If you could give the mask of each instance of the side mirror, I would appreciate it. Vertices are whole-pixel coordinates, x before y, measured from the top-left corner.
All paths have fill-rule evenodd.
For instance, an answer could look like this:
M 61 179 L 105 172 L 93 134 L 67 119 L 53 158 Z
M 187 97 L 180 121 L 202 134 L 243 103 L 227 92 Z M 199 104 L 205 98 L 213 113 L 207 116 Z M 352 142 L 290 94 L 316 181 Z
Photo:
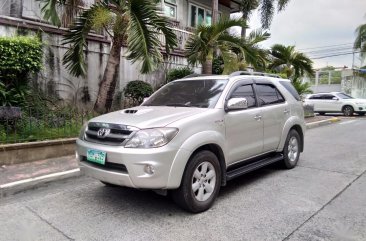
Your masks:
M 227 101 L 227 102 L 225 110 L 229 111 L 234 110 L 240 110 L 247 109 L 248 107 L 248 102 L 246 98 L 232 98 Z
M 332 100 L 340 100 L 336 97 L 333 97 Z

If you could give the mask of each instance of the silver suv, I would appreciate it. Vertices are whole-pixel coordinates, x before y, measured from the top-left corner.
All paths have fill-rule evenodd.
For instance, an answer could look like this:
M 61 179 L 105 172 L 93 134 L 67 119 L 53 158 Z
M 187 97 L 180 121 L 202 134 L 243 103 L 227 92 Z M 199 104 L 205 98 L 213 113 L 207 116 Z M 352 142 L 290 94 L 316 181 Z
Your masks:
M 201 212 L 210 208 L 219 192 L 220 187 L 225 185 L 229 180 L 269 164 L 280 161 L 287 168 L 294 168 L 304 147 L 304 133 L 305 127 L 303 109 L 299 96 L 290 81 L 262 73 L 235 72 L 229 76 L 191 76 L 169 83 L 156 92 L 140 106 L 110 113 L 91 119 L 82 131 L 77 141 L 77 157 L 81 164 L 84 173 L 101 181 L 107 185 L 115 185 L 141 189 L 150 189 L 162 193 L 171 190 L 173 198 L 181 207 L 192 212 Z

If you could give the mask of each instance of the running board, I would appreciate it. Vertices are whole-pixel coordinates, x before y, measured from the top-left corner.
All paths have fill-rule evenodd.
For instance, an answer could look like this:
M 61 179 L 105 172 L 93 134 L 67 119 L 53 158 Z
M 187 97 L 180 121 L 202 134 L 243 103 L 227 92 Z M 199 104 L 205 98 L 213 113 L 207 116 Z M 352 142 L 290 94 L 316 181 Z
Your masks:
M 277 154 L 276 156 L 268 157 L 264 159 L 249 164 L 227 172 L 226 176 L 226 180 L 231 180 L 237 177 L 255 170 L 270 164 L 274 163 L 278 161 L 283 160 L 283 155 L 281 154 Z

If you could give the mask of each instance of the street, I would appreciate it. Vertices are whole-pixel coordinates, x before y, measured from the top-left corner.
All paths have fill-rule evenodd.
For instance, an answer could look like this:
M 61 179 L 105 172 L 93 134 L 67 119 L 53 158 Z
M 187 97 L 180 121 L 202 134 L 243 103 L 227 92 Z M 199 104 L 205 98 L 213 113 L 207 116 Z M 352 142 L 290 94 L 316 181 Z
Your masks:
M 275 165 L 259 170 L 231 181 L 227 186 L 222 188 L 214 206 L 206 212 L 194 215 L 185 212 L 178 208 L 169 197 L 160 196 L 152 192 L 127 189 L 106 187 L 98 181 L 85 176 L 52 183 L 37 189 L 24 192 L 0 200 L 0 240 L 220 240 L 366 240 L 366 118 L 350 118 L 334 124 L 313 129 L 307 131 L 305 141 L 305 151 L 301 156 L 298 167 L 291 170 L 284 170 Z

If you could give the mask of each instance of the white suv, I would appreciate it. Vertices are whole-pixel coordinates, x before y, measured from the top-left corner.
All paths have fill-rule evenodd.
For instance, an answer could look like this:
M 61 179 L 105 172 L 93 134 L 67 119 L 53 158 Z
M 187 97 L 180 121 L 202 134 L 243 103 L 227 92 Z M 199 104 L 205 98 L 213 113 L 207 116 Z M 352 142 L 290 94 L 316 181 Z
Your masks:
M 80 161 L 84 173 L 101 181 L 107 185 L 116 185 L 142 189 L 150 189 L 162 193 L 171 190 L 173 198 L 181 207 L 192 212 L 201 212 L 206 210 L 213 204 L 221 186 L 225 186 L 226 182 L 236 177 L 280 160 L 286 168 L 294 168 L 304 147 L 304 133 L 305 129 L 303 108 L 299 96 L 289 81 L 260 73 L 236 72 L 229 76 L 192 76 L 169 83 L 156 92 L 140 106 L 114 112 L 91 119 L 82 131 L 77 142 L 77 157 Z
M 340 92 L 332 92 L 330 93 L 320 93 L 308 95 L 305 99 L 305 104 L 309 104 L 314 106 L 314 112 L 317 112 L 322 115 L 326 113 L 344 113 L 345 116 L 351 116 L 355 113 L 363 116 L 366 112 L 366 99 L 357 99 L 350 96 L 344 93 Z

